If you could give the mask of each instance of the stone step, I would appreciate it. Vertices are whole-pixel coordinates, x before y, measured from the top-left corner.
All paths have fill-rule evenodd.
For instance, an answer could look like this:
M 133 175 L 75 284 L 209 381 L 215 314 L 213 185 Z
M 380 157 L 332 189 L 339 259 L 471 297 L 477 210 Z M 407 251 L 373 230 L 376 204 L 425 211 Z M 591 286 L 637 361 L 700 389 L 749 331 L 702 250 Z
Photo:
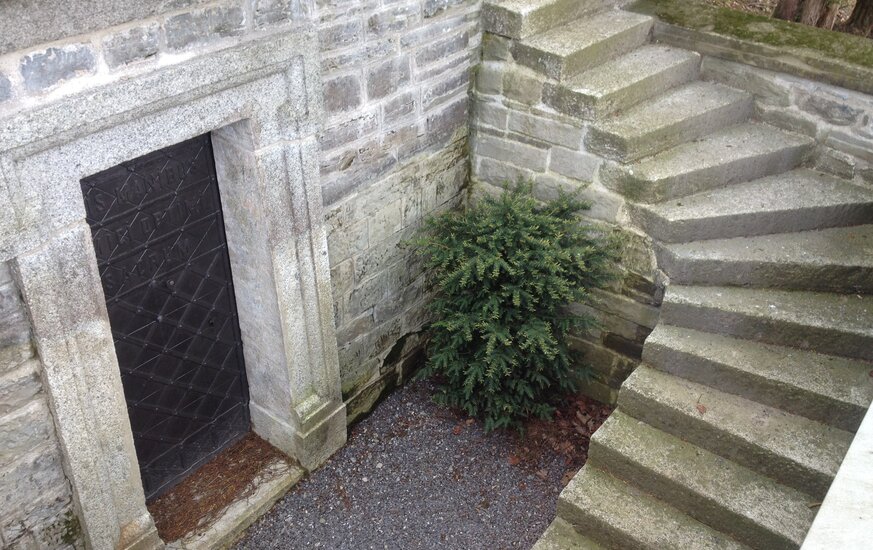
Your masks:
M 606 469 L 614 476 L 634 485 L 701 522 L 753 547 L 792 550 L 799 547 L 815 516 L 814 497 L 778 483 L 751 470 L 632 418 L 617 409 L 591 439 L 590 466 Z
M 603 8 L 606 3 L 602 0 L 489 0 L 482 8 L 483 31 L 515 39 L 523 39 L 544 32 L 596 10 Z
M 688 84 L 633 107 L 615 117 L 592 127 L 585 140 L 588 150 L 604 157 L 626 163 L 650 156 L 685 142 L 696 140 L 718 129 L 744 121 L 752 115 L 753 103 L 750 94 L 719 84 L 699 81 Z
M 698 75 L 701 56 L 697 53 L 662 45 L 647 45 L 574 77 L 563 84 L 547 87 L 544 101 L 559 112 L 585 120 L 595 120 L 620 110 L 626 109 L 675 87 L 694 80 Z
M 851 432 L 856 430 L 873 400 L 873 363 L 729 337 L 660 323 L 647 339 L 643 351 L 643 361 L 656 369 L 773 407 Z
M 578 533 L 569 523 L 558 517 L 549 526 L 542 536 L 532 548 L 532 550 L 603 550 L 603 547 Z
M 622 11 L 609 10 L 582 19 L 571 21 L 564 25 L 514 44 L 513 52 L 516 62 L 535 70 L 555 80 L 563 80 L 599 65 L 606 61 L 635 49 L 648 41 L 653 24 L 653 18 Z
M 605 162 L 601 170 L 601 181 L 609 188 L 637 202 L 654 203 L 677 198 L 785 172 L 798 166 L 813 148 L 815 141 L 808 137 L 786 132 L 764 124 L 746 123 L 717 131 L 697 141 L 683 144 L 637 163 L 625 166 Z
M 652 237 L 663 242 L 673 243 L 722 238 L 744 237 L 855 225 L 873 222 L 873 190 L 827 175 L 804 169 L 800 169 L 746 183 L 704 192 L 654 205 L 637 205 L 634 209 L 634 218 Z
M 618 406 L 624 413 L 655 427 L 819 499 L 824 497 L 852 440 L 851 433 L 669 374 L 641 364 L 624 383 L 620 392 Z
M 746 547 L 657 499 L 601 470 L 586 464 L 562 492 L 558 502 L 558 516 L 572 525 L 575 529 L 607 547 L 625 550 L 693 549 L 698 550 L 738 550 Z
M 674 283 L 764 287 L 824 291 L 873 293 L 873 224 L 803 232 L 691 242 L 656 247 L 659 264 Z
M 673 284 L 667 289 L 661 310 L 661 323 L 772 344 L 813 350 L 820 353 L 873 361 L 873 296 L 729 287 L 685 286 Z

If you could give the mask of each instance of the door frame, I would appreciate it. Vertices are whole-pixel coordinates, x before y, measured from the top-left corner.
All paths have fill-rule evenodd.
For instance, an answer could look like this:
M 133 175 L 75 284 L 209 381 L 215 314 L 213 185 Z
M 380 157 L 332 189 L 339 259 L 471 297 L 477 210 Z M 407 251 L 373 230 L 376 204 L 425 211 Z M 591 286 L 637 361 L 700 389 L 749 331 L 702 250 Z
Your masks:
M 315 31 L 310 27 L 261 38 L 136 77 L 131 77 L 0 118 L 0 259 L 10 261 L 30 317 L 44 382 L 85 539 L 91 548 L 141 548 L 161 545 L 145 503 L 105 302 L 79 182 L 82 178 L 164 147 L 211 131 L 244 349 L 253 430 L 310 469 L 320 464 L 346 441 L 346 415 L 341 396 L 323 207 L 319 181 L 317 133 L 323 116 Z

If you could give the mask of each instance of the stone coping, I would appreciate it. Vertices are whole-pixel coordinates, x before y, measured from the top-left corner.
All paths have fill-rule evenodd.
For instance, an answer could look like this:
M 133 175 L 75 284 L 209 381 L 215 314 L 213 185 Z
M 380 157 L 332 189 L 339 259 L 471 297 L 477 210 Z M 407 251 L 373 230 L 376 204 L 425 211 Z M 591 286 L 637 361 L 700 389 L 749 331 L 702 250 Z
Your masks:
M 871 534 L 873 529 L 873 463 L 873 407 L 867 413 L 844 459 L 800 550 L 822 550 L 836 548 L 847 550 L 869 548 Z
M 873 40 L 853 35 L 826 30 L 757 15 L 702 4 L 693 0 L 639 0 L 626 7 L 632 11 L 655 16 L 659 19 L 654 33 L 658 40 L 708 55 L 780 72 L 787 73 L 867 93 L 873 94 Z

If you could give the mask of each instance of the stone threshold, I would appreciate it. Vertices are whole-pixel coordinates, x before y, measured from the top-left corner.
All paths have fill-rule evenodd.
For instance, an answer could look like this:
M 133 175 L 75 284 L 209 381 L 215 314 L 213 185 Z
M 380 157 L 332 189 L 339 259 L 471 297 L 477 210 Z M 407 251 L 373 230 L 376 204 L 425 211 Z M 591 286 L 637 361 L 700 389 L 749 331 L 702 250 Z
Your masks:
M 656 40 L 711 56 L 819 81 L 873 95 L 873 40 L 849 34 L 826 30 L 758 15 L 705 5 L 692 0 L 639 0 L 627 6 L 628 10 L 657 17 L 654 33 Z
M 257 519 L 263 515 L 297 483 L 307 473 L 300 467 L 282 460 L 274 460 L 266 465 L 251 483 L 256 486 L 248 496 L 232 503 L 208 524 L 200 527 L 181 538 L 166 545 L 167 550 L 222 550 L 231 547 Z

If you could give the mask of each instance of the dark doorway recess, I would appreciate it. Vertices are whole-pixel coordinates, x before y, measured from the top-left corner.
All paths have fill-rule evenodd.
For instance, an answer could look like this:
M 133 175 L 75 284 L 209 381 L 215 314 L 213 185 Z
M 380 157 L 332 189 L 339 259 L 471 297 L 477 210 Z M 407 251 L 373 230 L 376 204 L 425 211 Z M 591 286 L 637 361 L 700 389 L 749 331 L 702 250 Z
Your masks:
M 206 134 L 122 164 L 82 180 L 87 218 L 92 234 L 145 492 L 148 499 L 155 498 L 249 431 L 248 393 L 236 305 L 210 135 Z

